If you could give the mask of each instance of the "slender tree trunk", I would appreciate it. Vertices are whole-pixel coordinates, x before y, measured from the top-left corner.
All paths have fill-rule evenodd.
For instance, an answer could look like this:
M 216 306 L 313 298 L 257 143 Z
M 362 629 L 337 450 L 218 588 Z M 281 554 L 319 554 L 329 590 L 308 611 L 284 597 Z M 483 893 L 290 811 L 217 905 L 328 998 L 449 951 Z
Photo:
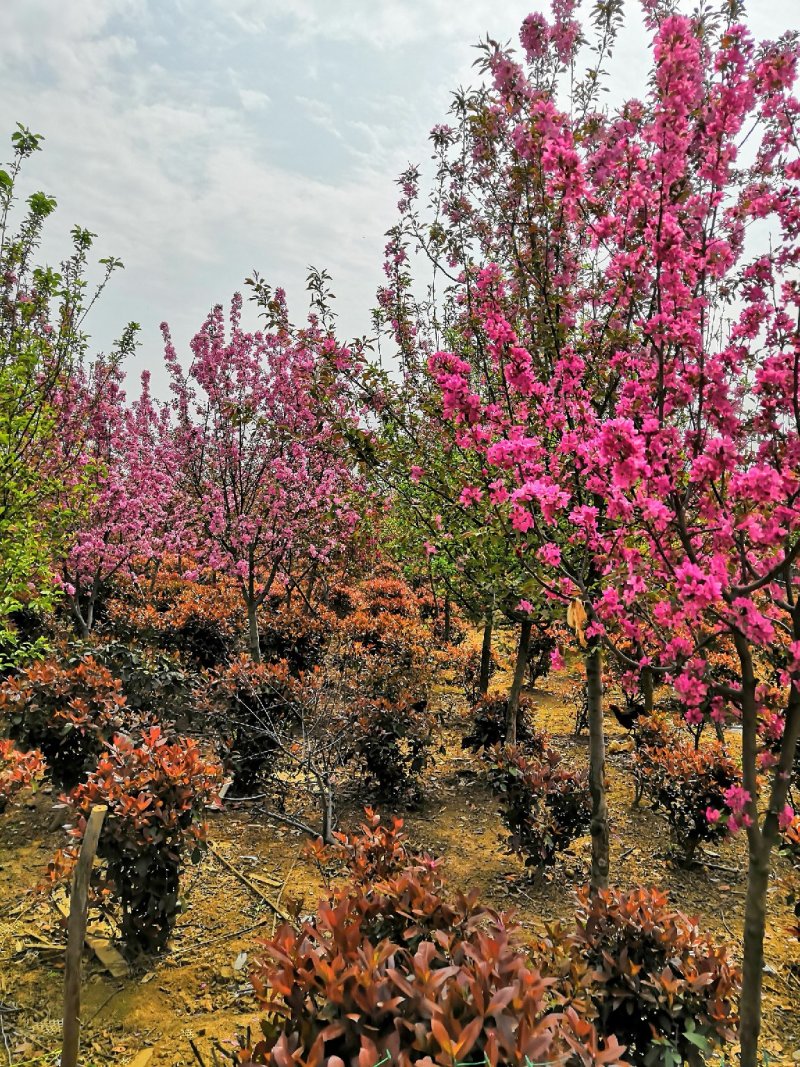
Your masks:
M 525 674 L 532 624 L 531 620 L 526 620 L 521 623 L 519 640 L 512 685 L 509 693 L 506 723 L 506 744 L 516 745 L 519 700 Z
M 652 716 L 654 708 L 654 694 L 653 675 L 651 669 L 647 666 L 642 669 L 641 678 L 641 688 L 644 704 L 644 712 L 645 716 Z
M 256 601 L 252 599 L 248 599 L 247 604 L 248 628 L 248 644 L 250 656 L 253 662 L 257 664 L 261 662 L 261 657 L 259 631 L 257 615 L 257 606 Z
M 761 1008 L 763 973 L 763 947 L 766 919 L 766 907 L 770 862 L 768 846 L 762 841 L 759 848 L 750 847 L 744 928 L 742 985 L 740 1001 L 740 1015 L 741 1067 L 757 1067 L 759 1039 L 761 1026 Z
M 603 711 L 602 652 L 599 643 L 593 641 L 587 653 L 585 663 L 588 705 L 589 745 L 589 781 L 592 807 L 591 824 L 591 839 L 592 847 L 590 883 L 593 890 L 606 888 L 608 884 L 609 868 L 609 838 L 608 815 L 605 787 L 605 749 Z
M 488 691 L 491 669 L 493 626 L 493 612 L 491 609 L 487 615 L 484 624 L 480 663 L 479 686 L 479 694 L 484 697 Z
M 321 835 L 322 839 L 325 844 L 333 844 L 334 840 L 333 834 L 335 819 L 333 793 L 330 783 L 326 778 L 320 780 L 320 796 L 319 794 L 322 822 L 322 831 Z
M 90 628 L 81 610 L 77 595 L 71 600 L 72 613 L 79 636 L 84 640 L 89 636 Z
M 444 605 L 444 628 L 443 639 L 445 643 L 449 643 L 451 638 L 451 600 L 448 592 L 445 592 Z
M 750 650 L 745 639 L 737 634 L 735 639 L 742 669 L 742 751 L 743 783 L 753 797 L 747 808 L 754 824 L 747 830 L 749 853 L 747 893 L 745 904 L 742 983 L 740 999 L 740 1067 L 756 1067 L 759 1062 L 759 1042 L 761 1025 L 764 954 L 763 947 L 766 922 L 766 909 L 771 853 L 779 834 L 779 816 L 786 803 L 794 758 L 800 736 L 800 695 L 795 685 L 791 685 L 779 762 L 774 769 L 768 809 L 760 831 L 757 825 L 758 820 L 756 762 L 757 758 L 756 683 Z

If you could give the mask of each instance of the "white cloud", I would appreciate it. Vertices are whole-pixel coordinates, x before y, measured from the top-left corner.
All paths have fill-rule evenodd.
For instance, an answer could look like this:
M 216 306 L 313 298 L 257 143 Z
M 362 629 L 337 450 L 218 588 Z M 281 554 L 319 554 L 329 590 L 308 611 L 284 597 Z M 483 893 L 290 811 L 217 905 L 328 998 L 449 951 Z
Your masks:
M 238 93 L 241 104 L 245 111 L 264 111 L 270 104 L 270 97 L 265 93 L 258 90 L 250 89 L 239 89 Z
M 500 11 L 492 0 L 347 0 L 288 0 L 280 6 L 264 0 L 93 0 L 89 3 L 29 0 L 0 4 L 0 87 L 7 138 L 17 118 L 46 135 L 45 150 L 27 162 L 24 188 L 45 188 L 60 200 L 43 251 L 51 260 L 66 252 L 69 227 L 76 221 L 99 233 L 98 255 L 116 253 L 126 262 L 90 323 L 99 343 L 106 347 L 122 323 L 133 317 L 145 325 L 141 363 L 153 368 L 156 386 L 163 388 L 158 322 L 170 318 L 178 343 L 184 346 L 214 301 L 226 301 L 253 268 L 287 288 L 295 317 L 303 314 L 305 269 L 311 262 L 332 272 L 343 334 L 365 332 L 381 273 L 383 233 L 394 220 L 395 176 L 408 162 L 428 159 L 427 130 L 445 117 L 449 90 L 473 78 L 471 44 L 488 31 L 500 39 L 513 37 L 524 14 L 542 0 L 512 0 Z M 634 27 L 623 37 L 614 72 L 626 89 L 643 77 L 646 58 L 641 30 Z M 760 0 L 749 8 L 756 36 L 774 35 L 782 30 L 779 6 Z

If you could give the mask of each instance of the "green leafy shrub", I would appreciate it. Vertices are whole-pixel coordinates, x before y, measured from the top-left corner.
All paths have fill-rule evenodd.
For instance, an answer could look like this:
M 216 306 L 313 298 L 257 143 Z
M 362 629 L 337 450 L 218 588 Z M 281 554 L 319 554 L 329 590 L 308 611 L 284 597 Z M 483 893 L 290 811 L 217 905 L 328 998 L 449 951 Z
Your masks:
M 197 678 L 185 669 L 177 653 L 121 641 L 110 641 L 93 647 L 92 654 L 97 662 L 106 667 L 119 679 L 126 704 L 137 719 L 143 723 L 152 716 L 178 724 L 188 725 L 194 718 L 194 688 Z
M 66 799 L 76 818 L 72 836 L 81 841 L 92 806 L 105 804 L 108 809 L 98 845 L 98 855 L 107 862 L 100 887 L 119 901 L 122 915 L 121 926 L 124 943 L 130 953 L 159 951 L 166 944 L 179 911 L 179 886 L 181 866 L 188 857 L 195 863 L 202 853 L 206 835 L 205 810 L 216 801 L 220 775 L 220 766 L 206 759 L 194 740 L 182 738 L 169 742 L 158 727 L 152 727 L 136 741 L 117 734 L 86 783 L 77 786 Z M 68 870 L 75 853 L 60 856 L 53 869 L 63 875 Z

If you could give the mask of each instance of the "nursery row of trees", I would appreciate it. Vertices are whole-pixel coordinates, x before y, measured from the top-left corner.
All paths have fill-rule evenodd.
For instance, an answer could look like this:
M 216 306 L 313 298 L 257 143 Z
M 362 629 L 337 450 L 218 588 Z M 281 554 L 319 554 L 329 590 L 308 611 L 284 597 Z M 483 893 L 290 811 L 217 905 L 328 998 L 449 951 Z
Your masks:
M 649 0 L 643 6 L 654 49 L 647 95 L 612 110 L 601 105 L 605 65 L 621 24 L 621 3 L 596 5 L 590 67 L 577 76 L 588 42 L 571 3 L 555 3 L 553 21 L 531 14 L 521 29 L 522 57 L 489 41 L 482 47 L 482 85 L 454 97 L 451 122 L 432 131 L 436 178 L 426 194 L 417 168 L 405 172 L 375 317 L 379 342 L 396 356 L 387 372 L 366 342 L 340 343 L 325 273 L 311 273 L 312 311 L 303 327 L 291 323 L 282 290 L 248 279 L 260 329 L 244 328 L 242 296 L 211 311 L 183 361 L 163 326 L 172 400 L 154 399 L 145 374 L 137 400 L 124 396 L 124 365 L 136 344 L 133 323 L 110 355 L 90 360 L 84 319 L 119 263 L 111 258 L 95 291 L 85 279 L 93 235 L 76 228 L 73 252 L 58 271 L 36 265 L 36 249 L 54 200 L 35 192 L 19 225 L 11 217 L 22 165 L 41 140 L 20 126 L 10 169 L 0 172 L 0 612 L 9 667 L 42 651 L 31 614 L 62 604 L 84 639 L 98 626 L 113 588 L 157 589 L 163 567 L 182 581 L 237 590 L 250 660 L 260 665 L 265 611 L 284 599 L 309 607 L 319 595 L 336 615 L 332 578 L 379 548 L 429 589 L 443 641 L 450 639 L 454 613 L 484 629 L 477 690 L 487 692 L 494 622 L 501 615 L 518 627 L 519 646 L 502 739 L 517 742 L 519 698 L 527 664 L 557 665 L 570 645 L 583 658 L 590 744 L 591 886 L 598 893 L 610 882 L 602 678 L 604 658 L 619 672 L 632 704 L 651 712 L 657 687 L 671 686 L 689 723 L 742 726 L 741 768 L 706 821 L 746 835 L 749 859 L 740 1008 L 742 1064 L 757 1063 L 767 888 L 772 856 L 784 833 L 798 833 L 789 795 L 800 728 L 800 167 L 796 38 L 755 45 L 735 3 L 695 18 Z M 374 690 L 366 739 L 378 728 L 375 700 L 401 701 L 409 721 L 422 710 L 419 693 Z M 344 681 L 346 651 L 324 659 L 349 701 L 361 682 Z M 319 784 L 347 726 L 317 749 Z M 379 653 L 392 638 L 383 631 L 371 641 Z M 369 644 L 363 624 L 346 638 Z M 273 727 L 270 745 L 291 749 Z

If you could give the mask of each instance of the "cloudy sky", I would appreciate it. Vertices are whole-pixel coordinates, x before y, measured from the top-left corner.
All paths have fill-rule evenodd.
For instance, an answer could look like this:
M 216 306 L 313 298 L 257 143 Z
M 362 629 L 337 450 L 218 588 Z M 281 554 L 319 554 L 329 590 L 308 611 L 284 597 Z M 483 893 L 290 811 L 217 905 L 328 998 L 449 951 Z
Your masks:
M 24 190 L 43 188 L 60 202 L 43 251 L 54 260 L 64 251 L 71 225 L 76 222 L 98 233 L 97 254 L 119 256 L 125 263 L 92 318 L 91 333 L 105 347 L 131 318 L 144 326 L 137 366 L 153 369 L 157 392 L 164 389 L 158 322 L 169 319 L 181 352 L 213 303 L 227 300 L 253 268 L 288 291 L 293 318 L 305 314 L 304 278 L 309 264 L 327 267 L 333 277 L 342 335 L 368 333 L 370 311 L 381 276 L 383 233 L 394 221 L 395 177 L 409 163 L 428 159 L 427 130 L 446 116 L 450 91 L 474 80 L 472 45 L 487 33 L 504 42 L 515 37 L 522 18 L 542 0 L 282 0 L 50 0 L 0 2 L 0 133 L 6 145 L 17 120 L 46 136 L 44 148 L 26 167 Z M 633 4 L 612 72 L 619 96 L 642 94 L 647 41 Z M 749 0 L 749 21 L 757 38 L 774 37 L 800 23 L 790 12 L 796 1 Z

